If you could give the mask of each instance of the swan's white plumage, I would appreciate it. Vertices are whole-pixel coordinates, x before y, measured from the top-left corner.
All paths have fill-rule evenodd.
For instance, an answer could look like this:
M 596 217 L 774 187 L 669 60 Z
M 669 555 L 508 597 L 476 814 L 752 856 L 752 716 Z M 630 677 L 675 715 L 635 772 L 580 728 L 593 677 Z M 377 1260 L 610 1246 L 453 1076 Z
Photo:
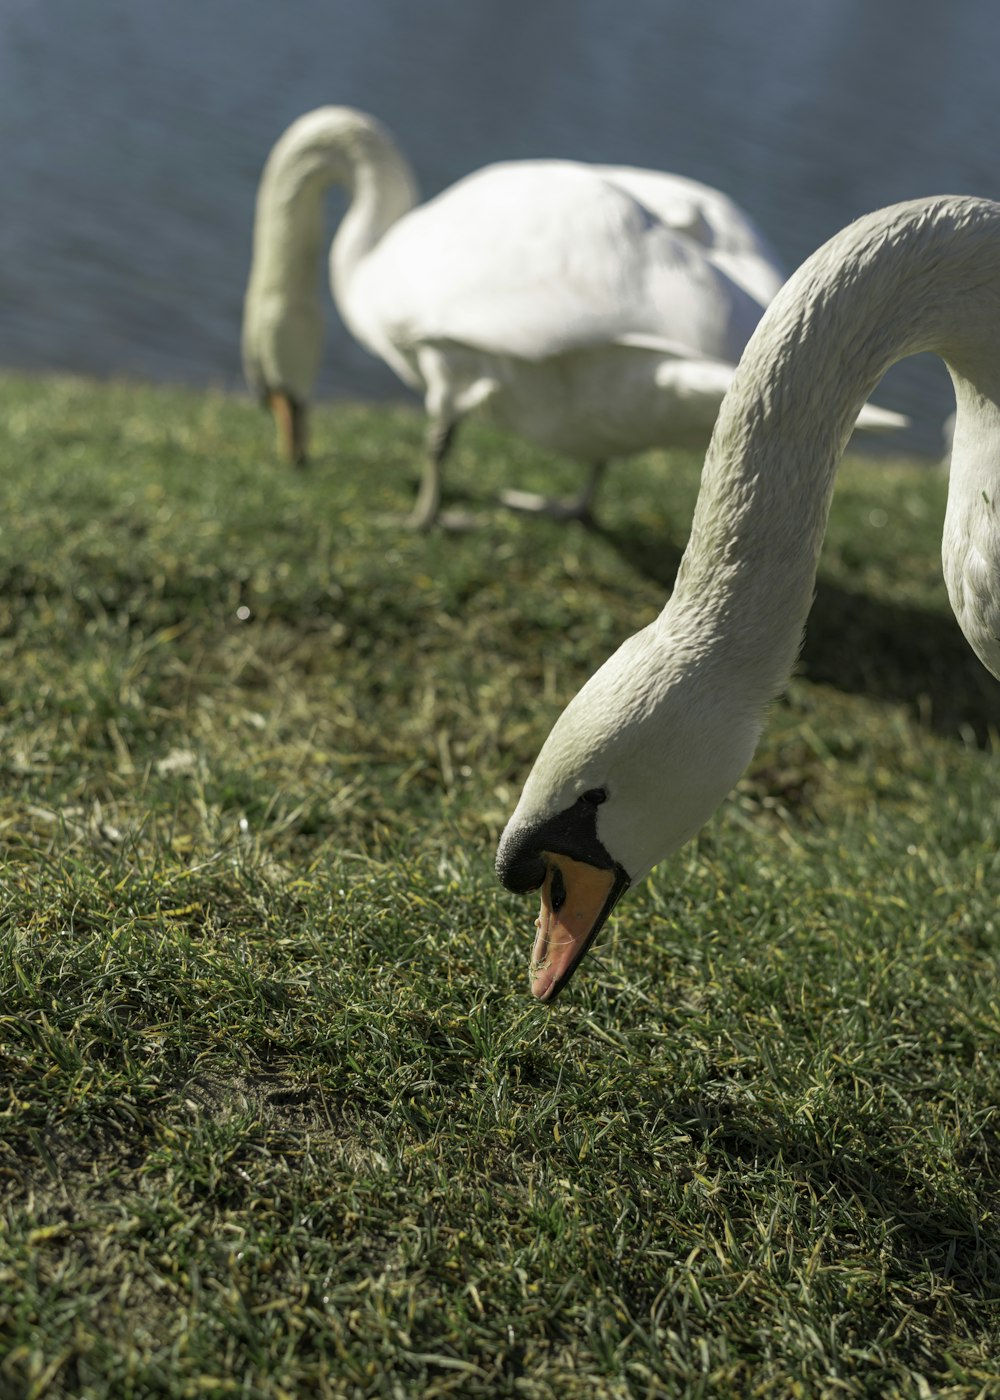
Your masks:
M 691 180 L 651 171 L 559 161 L 523 161 L 488 166 L 418 207 L 413 174 L 383 127 L 352 108 L 327 107 L 303 116 L 280 137 L 265 166 L 258 194 L 252 267 L 245 301 L 243 347 L 248 379 L 263 394 L 279 391 L 304 406 L 311 392 L 321 350 L 316 270 L 322 239 L 324 190 L 336 181 L 347 185 L 352 198 L 330 252 L 331 283 L 340 314 L 353 335 L 422 396 L 432 423 L 434 449 L 423 491 L 423 524 L 437 511 L 439 464 L 456 421 L 474 407 L 486 407 L 499 424 L 543 446 L 592 464 L 654 445 L 705 444 L 734 365 L 783 273 L 749 218 L 727 196 Z M 877 429 L 898 427 L 906 420 L 871 409 L 864 423 Z
M 752 754 L 766 705 L 784 686 L 795 660 L 811 600 L 835 472 L 858 408 L 891 364 L 909 354 L 932 349 L 944 358 L 956 389 L 957 416 L 943 545 L 944 572 L 955 613 L 972 647 L 996 677 L 1000 672 L 1000 205 L 968 198 L 944 197 L 894 206 L 857 221 L 812 256 L 776 297 L 745 351 L 713 433 L 691 532 L 673 595 L 654 624 L 626 642 L 595 674 L 563 712 L 541 750 L 499 846 L 498 871 L 514 889 L 526 887 L 523 871 L 539 870 L 540 842 L 588 790 L 605 793 L 592 835 L 625 882 L 635 882 L 698 829 L 738 779 Z M 555 995 L 587 945 L 562 956 L 560 980 L 544 979 L 538 994 Z M 565 842 L 556 852 L 575 856 Z
M 584 166 L 568 162 L 542 161 L 498 164 L 471 175 L 411 213 L 386 233 L 376 250 L 362 262 L 343 295 L 345 310 L 363 334 L 376 324 L 393 344 L 410 352 L 423 343 L 455 344 L 490 354 L 538 363 L 575 351 L 643 343 L 652 351 L 689 355 L 698 352 L 735 363 L 760 316 L 762 305 L 717 266 L 710 251 L 671 230 L 627 191 Z
M 624 189 L 654 212 L 664 225 L 693 244 L 701 246 L 717 267 L 763 305 L 769 304 L 786 278 L 780 259 L 747 214 L 727 194 L 686 177 L 631 167 L 595 165 L 592 169 L 603 178 Z

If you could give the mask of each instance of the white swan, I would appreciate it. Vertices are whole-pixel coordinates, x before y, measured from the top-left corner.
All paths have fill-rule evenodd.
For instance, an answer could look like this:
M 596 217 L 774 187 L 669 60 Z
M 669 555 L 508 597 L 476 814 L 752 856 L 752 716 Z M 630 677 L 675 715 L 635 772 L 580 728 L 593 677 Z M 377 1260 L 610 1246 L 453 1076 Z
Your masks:
M 550 1002 L 568 979 L 622 892 L 698 831 L 738 779 L 754 752 L 767 705 L 785 685 L 801 642 L 838 463 L 858 407 L 893 362 L 915 352 L 934 349 L 945 360 L 956 389 L 957 415 L 943 544 L 944 571 L 951 603 L 970 645 L 993 674 L 1000 677 L 1000 205 L 971 198 L 944 197 L 901 204 L 861 219 L 818 250 L 779 293 L 747 348 L 711 439 L 690 537 L 672 596 L 655 622 L 633 636 L 594 674 L 562 713 L 542 748 L 498 847 L 497 874 L 514 891 L 542 890 L 531 972 L 532 991 Z
M 423 397 L 429 420 L 427 460 L 412 523 L 425 528 L 438 518 L 442 465 L 458 421 L 474 408 L 488 406 L 494 421 L 535 443 L 590 464 L 590 478 L 578 499 L 558 514 L 586 514 L 605 459 L 656 445 L 705 445 L 737 359 L 784 274 L 748 217 L 723 194 L 692 181 L 656 172 L 550 160 L 490 165 L 417 208 L 414 175 L 385 129 L 370 116 L 345 107 L 324 107 L 299 118 L 279 139 L 265 163 L 257 198 L 252 263 L 244 307 L 243 356 L 247 379 L 275 413 L 284 450 L 295 461 L 306 460 L 305 412 L 320 358 L 322 324 L 316 276 L 323 245 L 323 195 L 334 182 L 347 186 L 351 200 L 330 252 L 331 285 L 338 310 L 353 335 Z M 882 431 L 906 424 L 902 416 L 870 408 L 863 424 Z M 510 503 L 537 509 L 538 499 L 510 492 Z

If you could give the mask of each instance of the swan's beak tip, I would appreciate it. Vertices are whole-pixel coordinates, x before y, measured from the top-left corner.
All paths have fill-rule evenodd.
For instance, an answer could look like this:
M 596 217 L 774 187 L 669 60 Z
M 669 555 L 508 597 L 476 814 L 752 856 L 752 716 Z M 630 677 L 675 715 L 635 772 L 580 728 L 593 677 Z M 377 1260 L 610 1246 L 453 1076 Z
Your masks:
M 551 1005 L 567 982 L 605 920 L 614 896 L 615 872 L 559 855 L 547 855 L 548 870 L 541 891 L 541 902 L 530 966 L 530 987 L 532 995 L 540 1002 Z M 558 871 L 562 889 L 559 900 L 553 898 L 553 876 Z
M 266 401 L 274 417 L 280 450 L 283 456 L 295 466 L 304 466 L 307 461 L 306 432 L 306 407 L 284 392 L 271 390 L 267 392 Z
M 549 968 L 535 969 L 533 965 L 530 974 L 530 989 L 532 996 L 542 1004 L 550 1005 L 556 1000 L 556 994 L 554 990 L 556 979 Z

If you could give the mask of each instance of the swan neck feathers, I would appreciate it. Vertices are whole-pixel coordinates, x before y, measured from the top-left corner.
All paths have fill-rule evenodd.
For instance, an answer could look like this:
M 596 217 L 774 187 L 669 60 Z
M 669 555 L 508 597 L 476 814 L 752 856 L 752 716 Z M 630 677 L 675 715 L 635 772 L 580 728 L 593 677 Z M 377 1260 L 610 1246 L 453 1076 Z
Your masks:
M 689 543 L 664 621 L 677 612 L 692 610 L 704 631 L 736 664 L 757 672 L 756 698 L 765 700 L 783 688 L 796 656 L 809 607 L 837 469 L 859 409 L 892 363 L 911 354 L 932 349 L 945 360 L 965 409 L 966 427 L 951 482 L 952 506 L 978 495 L 981 481 L 997 482 L 1000 440 L 985 406 L 995 399 L 998 384 L 996 344 L 1000 313 L 1000 206 L 974 199 L 944 197 L 896 205 L 856 221 L 813 255 L 782 289 L 747 346 L 719 416 L 707 456 Z M 991 535 L 994 595 L 1000 591 L 1000 549 Z M 965 631 L 981 656 L 978 640 Z
M 416 205 L 417 189 L 412 171 L 385 128 L 372 117 L 350 108 L 330 106 L 304 114 L 284 132 L 268 155 L 258 188 L 253 235 L 252 263 L 244 310 L 244 357 L 250 381 L 287 389 L 306 399 L 318 366 L 322 326 L 319 280 L 326 240 L 324 197 L 335 183 L 346 187 L 350 201 L 330 250 L 330 271 L 335 299 L 342 310 L 354 272 L 391 226 Z
M 348 107 L 325 107 L 306 114 L 291 125 L 276 143 L 265 165 L 258 194 L 255 234 L 269 245 L 264 251 L 274 256 L 261 259 L 265 272 L 272 265 L 286 284 L 294 280 L 299 268 L 296 253 L 314 253 L 308 275 L 313 278 L 324 239 L 322 200 L 332 184 L 346 186 L 351 202 L 337 235 L 340 240 L 346 226 L 359 257 L 376 245 L 387 230 L 417 203 L 417 188 L 413 173 L 387 130 L 372 117 Z

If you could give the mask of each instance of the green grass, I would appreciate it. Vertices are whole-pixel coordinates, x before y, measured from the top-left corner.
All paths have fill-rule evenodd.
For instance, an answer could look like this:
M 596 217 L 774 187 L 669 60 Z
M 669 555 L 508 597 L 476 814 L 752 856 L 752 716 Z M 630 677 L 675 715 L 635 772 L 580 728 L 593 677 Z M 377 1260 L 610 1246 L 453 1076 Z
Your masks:
M 572 490 L 575 470 L 469 424 L 450 472 L 450 495 L 484 511 L 480 530 L 414 538 L 386 518 L 411 504 L 423 427 L 416 413 L 341 406 L 318 414 L 315 466 L 299 475 L 274 462 L 269 425 L 250 404 L 213 395 L 13 377 L 0 380 L 0 1395 L 14 1397 L 327 1397 L 988 1396 L 1000 1393 L 1000 1032 L 997 726 L 1000 690 L 969 653 L 947 608 L 937 557 L 946 484 L 926 469 L 849 461 L 841 476 L 804 661 L 741 787 L 697 841 L 631 894 L 555 1009 L 542 1009 L 526 993 L 534 908 L 495 885 L 492 852 L 528 767 L 562 704 L 621 638 L 654 615 L 670 586 L 697 490 L 697 462 L 655 454 L 614 467 L 599 534 L 506 515 L 489 506 L 498 486 Z

